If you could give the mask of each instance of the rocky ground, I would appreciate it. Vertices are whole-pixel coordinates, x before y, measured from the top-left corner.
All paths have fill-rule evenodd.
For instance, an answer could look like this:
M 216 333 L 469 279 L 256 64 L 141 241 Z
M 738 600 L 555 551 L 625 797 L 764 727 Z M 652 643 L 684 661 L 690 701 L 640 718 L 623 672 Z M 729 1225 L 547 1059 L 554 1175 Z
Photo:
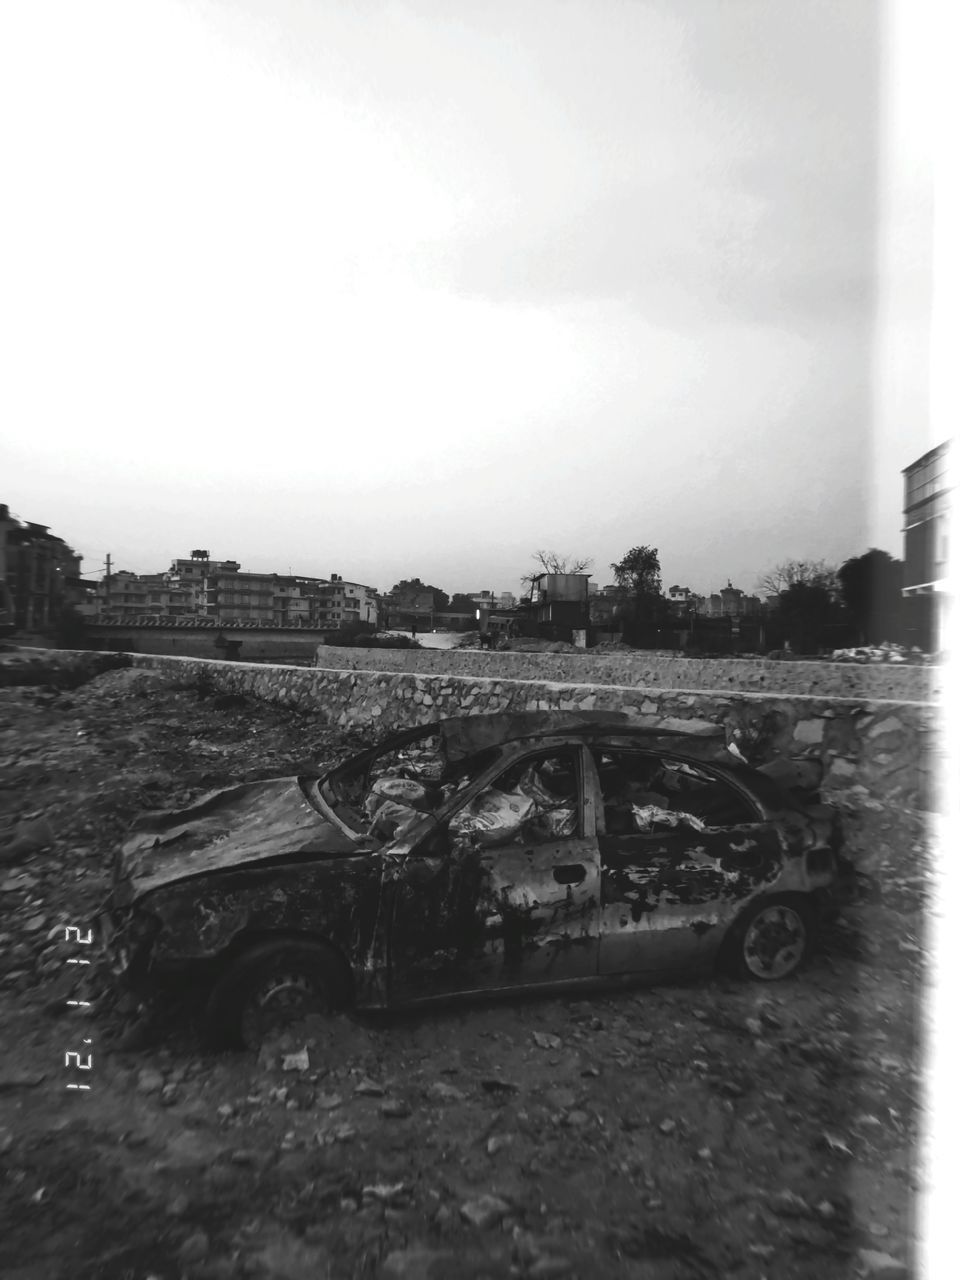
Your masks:
M 800 978 L 771 988 L 719 980 L 585 998 L 530 999 L 310 1027 L 310 1043 L 260 1055 L 212 1054 L 189 1022 L 176 1023 L 149 1049 L 123 1049 L 124 1008 L 94 965 L 84 986 L 94 1003 L 88 1011 L 65 1005 L 80 970 L 67 964 L 84 949 L 64 941 L 66 925 L 87 929 L 107 888 L 110 859 L 136 811 L 182 803 L 218 785 L 330 762 L 361 744 L 308 716 L 174 685 L 152 673 L 120 669 L 71 689 L 34 685 L 0 689 L 0 1018 L 5 1033 L 0 1083 L 0 1272 L 11 1280 L 266 1276 L 282 1280 L 496 1277 L 777 1278 L 910 1275 L 914 1245 L 925 882 L 915 848 L 882 869 L 881 883 L 826 930 L 820 953 Z M 70 1051 L 93 1055 L 89 1073 L 63 1067 Z M 82 1078 L 90 1091 L 66 1089 Z

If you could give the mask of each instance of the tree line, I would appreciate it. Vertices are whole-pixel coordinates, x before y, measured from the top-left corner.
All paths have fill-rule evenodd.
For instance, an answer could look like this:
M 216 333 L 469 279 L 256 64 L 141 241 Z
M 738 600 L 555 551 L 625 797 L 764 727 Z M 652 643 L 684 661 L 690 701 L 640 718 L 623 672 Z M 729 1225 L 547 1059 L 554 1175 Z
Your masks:
M 766 616 L 795 652 L 814 653 L 841 635 L 849 637 L 843 642 L 868 646 L 887 641 L 903 641 L 905 624 L 902 594 L 904 563 L 875 547 L 834 567 L 823 560 L 789 559 L 762 573 L 755 588 L 767 597 Z M 639 544 L 609 566 L 615 582 L 614 624 L 626 641 L 639 647 L 655 647 L 664 634 L 678 627 L 677 611 L 663 592 L 658 548 Z M 528 588 L 541 573 L 574 574 L 588 572 L 593 560 L 540 549 L 532 555 L 536 566 L 521 579 Z M 396 583 L 393 592 L 430 592 L 435 612 L 474 613 L 477 604 L 465 593 L 451 594 L 415 578 Z
M 903 597 L 904 563 L 884 551 L 873 548 L 834 567 L 821 560 L 790 559 L 763 573 L 756 586 L 767 598 L 766 618 L 795 652 L 814 653 L 839 638 L 856 645 L 875 645 L 886 641 L 901 642 L 906 634 Z M 644 645 L 668 628 L 675 615 L 662 593 L 658 549 L 640 545 L 629 550 L 622 560 L 611 565 L 622 604 L 620 613 L 621 629 L 632 636 L 632 642 Z

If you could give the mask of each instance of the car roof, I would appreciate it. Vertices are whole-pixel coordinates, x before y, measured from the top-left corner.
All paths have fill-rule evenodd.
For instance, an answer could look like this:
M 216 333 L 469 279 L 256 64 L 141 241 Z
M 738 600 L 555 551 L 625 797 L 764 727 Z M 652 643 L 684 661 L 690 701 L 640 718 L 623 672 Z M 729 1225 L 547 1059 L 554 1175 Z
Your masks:
M 642 725 L 630 713 L 613 711 L 530 711 L 480 714 L 446 719 L 420 727 L 423 732 L 435 732 L 441 735 L 448 761 L 462 760 L 490 747 L 523 742 L 533 746 L 538 740 L 570 735 L 594 738 L 629 739 L 630 743 L 653 750 L 673 751 L 703 759 L 723 758 L 725 762 L 737 763 L 736 757 L 726 750 L 725 734 L 722 725 L 688 731 Z

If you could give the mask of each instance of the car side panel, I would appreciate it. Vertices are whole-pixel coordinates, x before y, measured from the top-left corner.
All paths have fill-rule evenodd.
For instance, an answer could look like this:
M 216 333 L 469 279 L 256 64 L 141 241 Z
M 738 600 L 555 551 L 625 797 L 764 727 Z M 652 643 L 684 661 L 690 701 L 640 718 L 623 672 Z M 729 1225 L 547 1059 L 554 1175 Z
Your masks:
M 748 900 L 779 882 L 785 862 L 777 833 L 768 823 L 700 831 L 684 828 L 660 834 L 601 837 L 601 913 L 600 974 L 614 974 L 660 970 L 696 969 L 710 965 L 728 928 Z
M 392 889 L 393 907 L 390 954 L 390 995 L 392 1003 L 463 991 L 473 991 L 597 976 L 600 860 L 595 837 L 572 837 L 531 846 L 483 850 L 475 849 L 433 858 L 410 854 Z M 574 882 L 562 882 L 567 875 L 580 877 Z
M 382 1004 L 385 957 L 379 953 L 383 945 L 383 933 L 378 928 L 383 858 L 378 854 L 243 869 L 185 881 L 145 895 L 138 906 L 164 923 L 154 942 L 150 959 L 151 967 L 161 969 L 166 965 L 217 958 L 246 935 L 285 933 L 307 936 L 333 945 L 344 956 L 353 974 L 358 1004 Z

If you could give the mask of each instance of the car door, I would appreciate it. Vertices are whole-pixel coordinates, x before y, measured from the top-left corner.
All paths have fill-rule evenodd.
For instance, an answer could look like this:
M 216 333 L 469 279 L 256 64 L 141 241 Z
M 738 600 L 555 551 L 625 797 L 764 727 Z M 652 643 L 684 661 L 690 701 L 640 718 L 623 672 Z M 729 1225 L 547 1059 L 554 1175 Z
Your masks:
M 594 976 L 598 968 L 600 872 L 593 793 L 585 797 L 583 747 L 571 743 L 524 753 L 498 774 L 469 788 L 429 835 L 395 868 L 389 945 L 391 1002 L 464 991 L 488 990 Z
M 783 858 L 779 834 L 745 791 L 707 765 L 640 752 L 595 747 L 592 757 L 600 780 L 601 810 L 598 815 L 601 879 L 600 974 L 695 968 L 711 963 L 726 927 L 748 899 L 780 874 Z

